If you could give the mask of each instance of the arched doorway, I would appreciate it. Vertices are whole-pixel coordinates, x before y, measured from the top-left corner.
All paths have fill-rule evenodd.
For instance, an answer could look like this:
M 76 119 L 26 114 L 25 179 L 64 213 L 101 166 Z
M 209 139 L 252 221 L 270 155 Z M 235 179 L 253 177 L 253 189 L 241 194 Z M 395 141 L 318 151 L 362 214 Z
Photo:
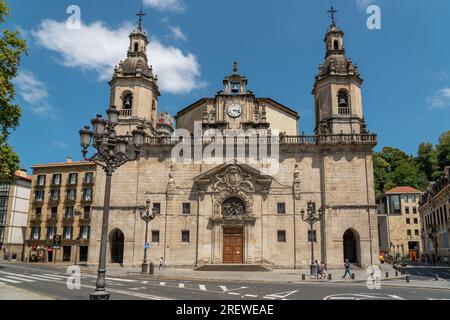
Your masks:
M 344 260 L 349 258 L 349 262 L 352 263 L 359 264 L 358 254 L 359 248 L 359 237 L 356 231 L 352 230 L 353 229 L 349 229 L 344 233 L 343 240 L 344 256 Z
M 224 201 L 222 205 L 222 217 L 230 223 L 223 227 L 223 263 L 228 264 L 240 264 L 244 263 L 244 227 L 240 225 L 245 214 L 246 208 L 244 201 L 242 199 L 235 197 L 231 197 Z
M 111 259 L 111 263 L 116 263 L 121 264 L 123 263 L 124 247 L 124 235 L 122 231 L 118 229 L 116 229 L 111 232 L 109 239 L 110 238 Z

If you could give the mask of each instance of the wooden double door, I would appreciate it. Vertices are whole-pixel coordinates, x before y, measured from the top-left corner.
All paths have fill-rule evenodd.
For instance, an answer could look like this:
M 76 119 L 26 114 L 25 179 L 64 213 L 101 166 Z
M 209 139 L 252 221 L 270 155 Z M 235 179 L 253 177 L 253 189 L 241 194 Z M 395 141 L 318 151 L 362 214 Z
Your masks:
M 242 264 L 244 261 L 244 232 L 243 228 L 224 228 L 224 238 L 223 245 L 224 243 L 223 254 L 223 263 L 230 264 Z

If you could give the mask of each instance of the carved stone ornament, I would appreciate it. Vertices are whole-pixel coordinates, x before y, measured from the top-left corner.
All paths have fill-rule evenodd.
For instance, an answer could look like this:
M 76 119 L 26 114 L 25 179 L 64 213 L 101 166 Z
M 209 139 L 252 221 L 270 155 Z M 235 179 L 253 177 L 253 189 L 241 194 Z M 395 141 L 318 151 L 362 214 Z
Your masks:
M 297 163 L 295 166 L 294 177 L 294 187 L 293 185 L 295 197 L 296 200 L 300 200 L 301 198 L 300 190 L 301 184 L 299 167 Z
M 167 198 L 168 200 L 172 200 L 174 195 L 176 191 L 176 186 L 175 181 L 173 177 L 173 173 L 171 171 L 169 174 L 169 178 L 167 188 Z

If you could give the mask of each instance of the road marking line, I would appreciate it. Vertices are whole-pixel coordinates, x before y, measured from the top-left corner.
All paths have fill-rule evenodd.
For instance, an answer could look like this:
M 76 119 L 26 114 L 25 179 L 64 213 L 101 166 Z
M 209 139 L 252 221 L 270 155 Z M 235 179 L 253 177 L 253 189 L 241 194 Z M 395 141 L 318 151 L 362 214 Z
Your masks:
M 27 282 L 35 282 L 35 280 L 33 280 L 22 278 L 15 276 L 5 276 L 5 277 L 10 279 L 22 281 Z
M 184 283 L 180 283 L 179 286 L 179 288 L 185 288 L 185 284 Z
M 231 292 L 227 294 L 231 295 L 240 296 L 240 294 L 239 293 L 238 293 Z
M 200 290 L 203 291 L 207 291 L 206 286 L 204 285 L 199 285 Z
M 112 278 L 106 277 L 106 280 L 118 281 L 122 282 L 126 282 L 133 283 L 131 282 L 136 282 L 139 280 L 124 279 Z
M 37 277 L 24 275 L 12 273 L 4 272 L 0 271 L 0 273 L 5 274 L 16 276 L 21 276 L 19 277 L 26 278 L 35 280 L 46 281 L 51 281 L 53 280 L 39 278 Z
M 46 275 L 33 274 L 32 276 L 46 279 L 53 280 L 60 280 L 62 279 L 52 276 L 44 276 Z
M 48 276 L 60 278 L 66 279 L 70 277 L 68 276 L 64 276 L 53 274 L 44 274 L 44 276 Z
M 245 297 L 257 298 L 259 296 L 256 295 L 246 294 Z
M 166 284 L 166 282 L 160 282 L 160 286 L 165 286 Z
M 148 281 L 144 281 L 141 283 L 145 284 L 148 284 Z
M 226 286 L 219 286 L 223 292 L 227 292 L 228 290 Z
M 0 278 L 0 281 L 3 281 L 15 284 L 19 284 L 22 282 L 17 281 L 4 278 Z
M 264 299 L 275 300 L 276 298 L 268 296 L 263 297 Z

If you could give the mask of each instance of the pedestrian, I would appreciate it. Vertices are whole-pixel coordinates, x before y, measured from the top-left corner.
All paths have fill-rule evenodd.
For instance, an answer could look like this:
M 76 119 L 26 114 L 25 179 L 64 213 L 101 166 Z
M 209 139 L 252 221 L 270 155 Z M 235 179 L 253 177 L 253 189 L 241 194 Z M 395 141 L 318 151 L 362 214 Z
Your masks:
M 320 269 L 320 265 L 316 259 L 315 264 L 315 269 L 316 275 L 316 279 L 319 279 Z
M 345 273 L 343 277 L 344 278 L 346 278 L 347 273 L 351 279 L 352 276 L 351 271 L 351 265 L 348 258 L 346 258 L 344 266 L 345 266 Z
M 326 264 L 323 262 L 321 262 L 321 279 L 328 279 L 327 268 Z
M 436 266 L 436 256 L 433 252 L 432 259 L 432 265 L 435 266 Z
M 160 260 L 159 270 L 163 269 L 164 271 L 165 269 L 165 262 L 163 257 L 161 257 Z

